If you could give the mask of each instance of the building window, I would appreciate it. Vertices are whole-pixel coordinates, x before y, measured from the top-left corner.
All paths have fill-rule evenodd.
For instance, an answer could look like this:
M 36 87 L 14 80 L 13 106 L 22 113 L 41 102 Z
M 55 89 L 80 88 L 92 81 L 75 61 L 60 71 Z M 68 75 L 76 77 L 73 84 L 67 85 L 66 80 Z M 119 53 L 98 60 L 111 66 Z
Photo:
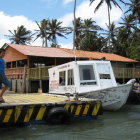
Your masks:
M 95 76 L 93 68 L 93 65 L 81 65 L 79 66 L 80 78 L 80 84 L 83 85 L 92 85 L 96 84 Z
M 99 74 L 101 80 L 102 79 L 111 79 L 110 74 Z

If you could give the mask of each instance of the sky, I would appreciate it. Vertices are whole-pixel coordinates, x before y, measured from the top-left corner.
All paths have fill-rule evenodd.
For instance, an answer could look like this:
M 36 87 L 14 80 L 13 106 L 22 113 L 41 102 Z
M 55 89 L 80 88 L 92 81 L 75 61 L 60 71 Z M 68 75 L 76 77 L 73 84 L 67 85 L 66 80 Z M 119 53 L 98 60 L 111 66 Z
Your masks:
M 60 21 L 62 21 L 62 25 L 66 27 L 68 26 L 72 26 L 73 14 L 74 0 L 1 0 L 0 7 L 0 46 L 1 46 L 5 43 L 11 43 L 6 35 L 10 35 L 9 30 L 13 31 L 15 29 L 19 26 L 24 25 L 27 29 L 28 30 L 34 31 L 38 28 L 35 22 L 35 21 L 39 22 L 43 19 L 57 19 Z M 103 4 L 101 8 L 95 13 L 94 12 L 95 7 L 96 7 L 100 0 L 95 0 L 95 2 L 90 6 L 89 0 L 77 0 L 76 11 L 76 17 L 80 17 L 83 19 L 93 18 L 91 19 L 97 22 L 95 23 L 103 28 L 106 28 L 106 24 L 108 23 L 107 8 L 106 4 Z M 111 16 L 111 21 L 113 21 L 117 24 L 120 20 L 122 16 L 124 11 L 120 10 L 120 9 L 113 6 L 112 5 Z M 72 49 L 73 45 L 72 42 L 73 38 L 71 34 L 67 39 L 63 38 L 58 38 L 58 44 L 59 44 L 64 48 L 68 48 Z M 37 39 L 36 41 L 31 42 L 31 45 L 40 46 L 42 45 L 42 41 L 41 39 Z M 126 7 L 125 6 L 121 4 L 122 10 L 126 9 Z

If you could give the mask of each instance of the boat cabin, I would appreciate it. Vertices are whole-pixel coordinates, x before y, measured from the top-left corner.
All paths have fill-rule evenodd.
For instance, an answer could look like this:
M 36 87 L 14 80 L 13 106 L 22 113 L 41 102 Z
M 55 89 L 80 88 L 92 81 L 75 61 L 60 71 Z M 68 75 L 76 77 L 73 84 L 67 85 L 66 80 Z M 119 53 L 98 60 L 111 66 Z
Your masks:
M 110 61 L 71 61 L 73 62 L 66 63 L 49 69 L 49 93 L 62 94 L 68 93 L 72 94 L 77 93 L 84 93 L 96 90 L 99 90 L 110 87 L 117 86 L 112 67 Z

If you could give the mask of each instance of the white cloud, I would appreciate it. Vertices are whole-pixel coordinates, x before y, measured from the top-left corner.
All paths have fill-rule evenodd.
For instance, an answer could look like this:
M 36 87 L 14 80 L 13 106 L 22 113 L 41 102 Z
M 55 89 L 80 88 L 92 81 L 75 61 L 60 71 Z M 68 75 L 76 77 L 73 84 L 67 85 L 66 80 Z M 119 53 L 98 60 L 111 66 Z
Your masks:
M 73 49 L 73 43 L 70 43 L 66 44 L 60 43 L 61 48 Z
M 6 13 L 0 12 L 0 20 L 1 18 L 0 23 L 0 47 L 3 46 L 4 43 L 10 43 L 9 39 L 4 35 L 10 35 L 9 31 L 8 30 L 14 31 L 12 30 L 16 29 L 19 26 L 23 25 L 29 30 L 33 31 L 38 28 L 35 22 L 34 22 L 30 20 L 24 16 L 20 15 L 22 16 L 11 16 L 4 14 Z M 36 41 L 32 42 L 31 41 L 31 45 L 37 46 L 41 46 L 42 45 L 42 41 L 39 37 Z M 68 45 L 62 44 L 62 47 L 68 48 L 72 48 L 71 47 L 69 47 L 73 45 Z
M 91 18 L 95 21 L 96 21 L 97 24 L 103 28 L 107 27 L 106 26 L 106 23 L 108 23 L 108 19 L 107 8 L 106 3 L 105 5 L 104 3 L 96 13 L 94 13 L 95 6 L 96 7 L 98 3 L 96 0 L 90 7 L 89 5 L 89 1 L 86 1 L 82 2 L 78 7 L 77 5 L 76 13 L 76 17 L 81 17 L 83 19 Z M 111 21 L 118 21 L 122 15 L 122 11 L 118 8 L 117 8 L 114 6 L 112 6 L 111 15 Z M 64 22 L 62 23 L 66 26 L 68 26 L 72 24 L 73 17 L 73 13 L 68 13 L 70 14 L 67 14 L 58 20 L 60 20 Z
M 11 42 L 7 39 L 0 39 L 0 49 L 5 43 L 9 43 Z
M 75 0 L 64 0 L 64 4 L 68 4 L 74 1 Z
M 6 43 L 10 42 L 6 36 L 4 35 L 10 35 L 9 31 L 8 30 L 14 31 L 12 30 L 16 29 L 19 26 L 24 25 L 28 31 L 29 30 L 34 31 L 34 30 L 38 28 L 37 27 L 36 23 L 30 20 L 24 16 L 20 15 L 22 16 L 11 16 L 4 14 L 6 13 L 0 12 L 0 20 L 1 18 L 0 23 L 0 47 L 2 43 L 2 46 L 5 42 Z M 37 40 L 36 43 L 38 44 Z
M 39 38 L 38 39 L 31 43 L 31 45 L 36 46 L 42 46 L 42 40 L 43 39 Z
M 57 20 L 63 21 L 62 22 L 63 26 L 68 26 L 72 24 L 73 17 L 73 13 L 68 13 L 70 14 L 67 14 L 61 18 Z

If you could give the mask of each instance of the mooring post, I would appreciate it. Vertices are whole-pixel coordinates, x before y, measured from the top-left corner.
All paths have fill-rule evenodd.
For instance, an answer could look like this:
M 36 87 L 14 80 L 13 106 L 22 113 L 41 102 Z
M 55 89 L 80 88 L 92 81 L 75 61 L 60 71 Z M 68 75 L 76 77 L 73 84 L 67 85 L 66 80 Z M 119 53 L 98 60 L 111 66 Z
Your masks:
M 42 93 L 42 80 L 40 78 L 39 83 L 38 93 Z
M 39 84 L 38 93 L 42 93 L 42 79 L 41 81 L 42 75 L 41 68 L 39 66 Z
M 66 101 L 70 101 L 70 93 L 65 93 L 66 99 Z
M 21 88 L 22 92 L 23 94 L 26 90 L 26 76 L 27 70 L 27 66 L 25 65 L 24 67 L 22 80 L 22 90 Z

